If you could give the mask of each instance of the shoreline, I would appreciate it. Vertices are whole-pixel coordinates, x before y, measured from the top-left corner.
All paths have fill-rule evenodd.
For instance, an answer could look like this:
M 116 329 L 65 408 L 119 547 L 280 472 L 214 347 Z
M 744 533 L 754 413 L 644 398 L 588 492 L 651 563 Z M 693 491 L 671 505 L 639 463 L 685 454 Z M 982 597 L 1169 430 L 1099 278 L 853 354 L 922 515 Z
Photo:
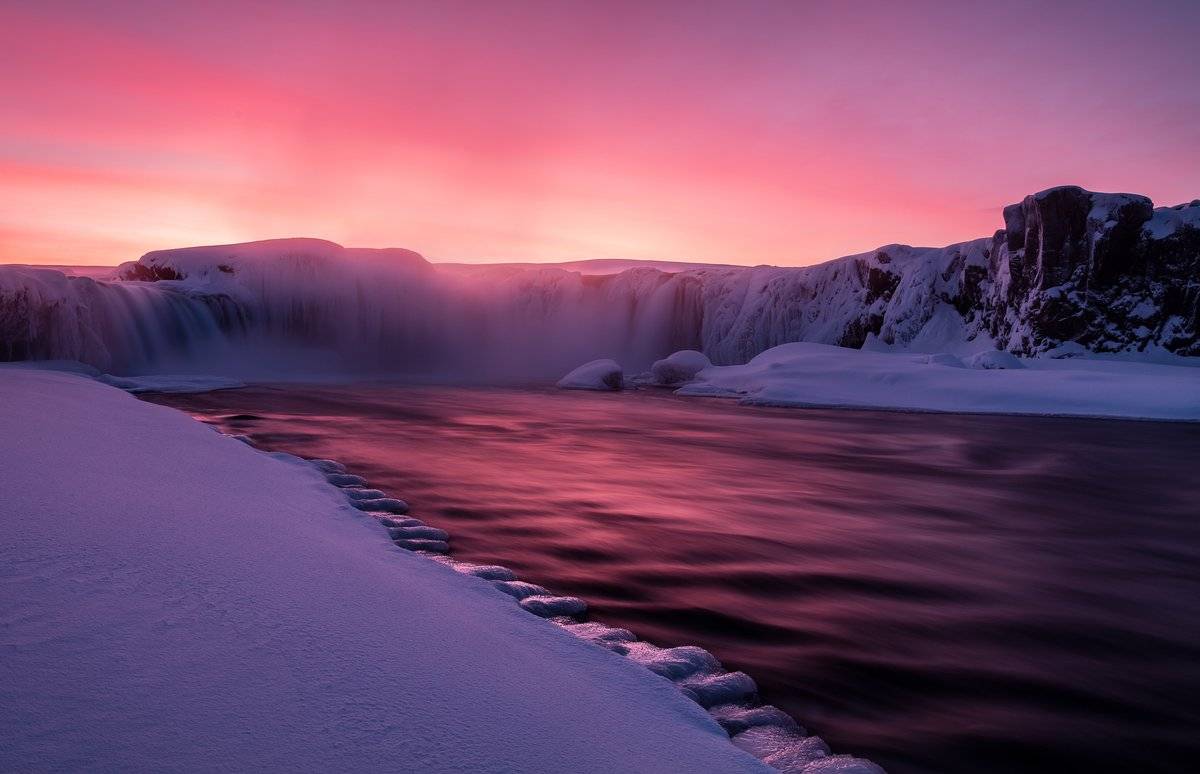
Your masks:
M 497 568 L 458 567 L 458 573 L 399 548 L 379 552 L 378 523 L 325 478 L 329 474 L 353 489 L 365 483 L 344 473 L 323 474 L 297 458 L 250 449 L 174 409 L 154 405 L 80 375 L 21 369 L 0 374 L 0 391 L 11 411 L 1 418 L 0 449 L 10 461 L 0 477 L 11 496 L 0 513 L 10 524 L 5 552 L 16 575 L 0 605 L 13 678 L 0 695 L 14 710 L 0 720 L 8 759 L 46 767 L 108 766 L 127 769 L 189 769 L 202 765 L 260 769 L 387 768 L 609 771 L 760 771 L 765 765 L 734 744 L 716 719 L 654 673 L 679 670 L 694 676 L 711 664 L 693 648 L 653 650 L 607 627 L 581 623 L 544 627 L 502 593 L 480 575 L 505 576 Z M 749 732 L 785 772 L 879 772 L 878 766 L 842 756 L 825 756 L 814 741 L 802 752 Z M 687 688 L 710 707 L 753 691 L 752 682 L 725 674 L 691 678 Z M 727 711 L 725 726 L 767 727 L 766 710 Z M 641 652 L 651 671 L 609 657 L 614 648 Z M 542 614 L 572 610 L 544 598 Z M 590 633 L 606 646 L 579 641 Z
M 834 754 L 820 737 L 808 734 L 804 726 L 784 711 L 759 701 L 755 680 L 741 671 L 727 672 L 716 657 L 700 647 L 689 645 L 661 647 L 639 640 L 632 631 L 587 619 L 587 602 L 579 597 L 557 595 L 544 587 L 520 580 L 510 568 L 495 564 L 480 564 L 452 558 L 451 534 L 410 515 L 409 503 L 395 494 L 376 489 L 338 460 L 302 458 L 258 448 L 246 435 L 227 433 L 192 416 L 195 420 L 268 456 L 288 456 L 313 466 L 354 507 L 375 519 L 396 546 L 457 572 L 488 582 L 501 594 L 511 597 L 528 613 L 547 620 L 581 640 L 614 653 L 672 683 L 686 697 L 706 711 L 729 735 L 731 743 L 784 774 L 815 774 L 822 771 L 843 774 L 885 774 L 883 769 L 869 760 L 843 754 Z

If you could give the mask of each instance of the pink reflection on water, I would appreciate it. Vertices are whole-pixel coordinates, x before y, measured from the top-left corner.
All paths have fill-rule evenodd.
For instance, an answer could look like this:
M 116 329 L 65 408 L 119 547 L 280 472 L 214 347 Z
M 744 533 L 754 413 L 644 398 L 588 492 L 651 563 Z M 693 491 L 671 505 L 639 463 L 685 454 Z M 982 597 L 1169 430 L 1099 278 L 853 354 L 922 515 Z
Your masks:
M 1200 688 L 1200 526 L 1193 517 L 1200 428 L 1169 424 L 756 409 L 649 394 L 591 395 L 542 391 L 367 387 L 258 389 L 164 398 L 249 435 L 262 447 L 342 460 L 374 485 L 409 499 L 419 517 L 450 532 L 456 557 L 511 566 L 522 578 L 588 599 L 595 617 L 665 645 L 698 643 L 757 679 L 767 700 L 786 708 L 837 747 L 864 752 L 894 772 L 1035 770 L 1067 765 L 1112 772 L 1135 763 L 1145 772 L 1200 754 L 1194 734 Z M 1150 764 L 1137 752 L 1145 744 L 1160 752 Z

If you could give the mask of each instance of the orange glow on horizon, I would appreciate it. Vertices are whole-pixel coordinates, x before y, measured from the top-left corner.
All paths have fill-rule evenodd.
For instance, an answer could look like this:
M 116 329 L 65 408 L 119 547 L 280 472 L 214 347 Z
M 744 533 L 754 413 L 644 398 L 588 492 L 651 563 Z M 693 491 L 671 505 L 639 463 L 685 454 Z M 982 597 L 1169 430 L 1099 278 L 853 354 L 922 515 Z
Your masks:
M 618 258 L 804 265 L 894 242 L 941 244 L 988 235 L 1001 225 L 1000 206 L 1041 188 L 1070 182 L 1099 190 L 1133 190 L 1169 205 L 1200 196 L 1200 105 L 1188 82 L 1200 65 L 1181 15 L 1200 19 L 1197 9 L 1181 3 L 1168 14 L 1109 8 L 1081 21 L 1078 9 L 1040 10 L 1043 26 L 1033 34 L 1010 18 L 1017 10 L 962 4 L 937 6 L 935 26 L 912 10 L 871 3 L 853 10 L 785 3 L 690 5 L 525 3 L 518 6 L 288 3 L 104 7 L 54 1 L 38 7 L 0 7 L 0 44 L 5 52 L 0 110 L 0 262 L 115 265 L 153 249 L 290 236 L 316 236 L 352 246 L 407 246 L 436 261 L 542 261 Z M 1119 14 L 1141 14 L 1135 27 Z

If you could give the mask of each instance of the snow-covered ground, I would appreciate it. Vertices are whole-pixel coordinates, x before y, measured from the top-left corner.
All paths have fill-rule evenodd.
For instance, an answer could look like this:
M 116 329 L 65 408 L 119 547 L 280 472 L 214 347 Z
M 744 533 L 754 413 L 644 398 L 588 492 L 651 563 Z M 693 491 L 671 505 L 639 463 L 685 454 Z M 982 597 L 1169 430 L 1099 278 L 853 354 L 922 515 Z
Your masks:
M 695 380 L 676 391 L 681 395 L 729 397 L 760 405 L 849 407 L 931 411 L 1056 415 L 1200 421 L 1200 368 L 1195 358 L 1173 358 L 1170 364 L 1094 358 L 1036 358 L 1019 360 L 1006 353 L 987 352 L 964 358 L 948 353 L 922 354 L 858 350 L 811 343 L 791 343 L 768 349 L 743 365 L 710 367 L 700 371 Z
M 666 680 L 527 612 L 486 580 L 467 576 L 392 545 L 374 519 L 356 509 L 309 464 L 260 453 L 175 411 L 148 404 L 81 374 L 8 368 L 0 370 L 0 519 L 4 528 L 0 546 L 0 767 L 9 770 L 571 772 L 768 772 L 767 767 L 731 743 L 716 721 Z M 847 761 L 830 757 L 808 771 L 835 771 Z

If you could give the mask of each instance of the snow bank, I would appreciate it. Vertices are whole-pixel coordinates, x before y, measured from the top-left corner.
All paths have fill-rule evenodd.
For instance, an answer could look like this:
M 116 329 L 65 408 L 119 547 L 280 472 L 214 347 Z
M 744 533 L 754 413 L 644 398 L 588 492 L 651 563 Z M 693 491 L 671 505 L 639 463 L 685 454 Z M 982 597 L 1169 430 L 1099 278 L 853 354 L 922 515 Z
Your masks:
M 690 381 L 702 370 L 712 365 L 708 357 L 701 352 L 694 350 L 682 350 L 671 354 L 666 358 L 655 362 L 650 369 L 656 383 L 663 385 L 675 385 Z
M 707 368 L 697 381 L 678 389 L 679 395 L 734 397 L 747 404 L 876 408 L 929 411 L 1111 417 L 1200 421 L 1200 368 L 1108 360 L 1074 359 L 1025 361 L 1026 368 L 984 366 L 985 356 L 968 369 L 941 356 L 862 351 L 809 343 L 793 343 L 769 349 L 743 365 Z
M 558 381 L 557 386 L 563 389 L 594 390 L 604 391 L 619 390 L 623 387 L 623 371 L 620 365 L 611 359 L 602 359 L 589 362 L 576 368 Z
M 314 466 L 255 451 L 175 411 L 150 405 L 82 376 L 22 369 L 0 370 L 0 517 L 2 521 L 0 635 L 5 671 L 0 686 L 0 741 L 5 767 L 26 770 L 552 771 L 765 772 L 767 768 L 731 743 L 718 724 L 668 681 L 523 610 L 488 580 L 463 574 L 392 546 L 374 518 L 356 509 Z

